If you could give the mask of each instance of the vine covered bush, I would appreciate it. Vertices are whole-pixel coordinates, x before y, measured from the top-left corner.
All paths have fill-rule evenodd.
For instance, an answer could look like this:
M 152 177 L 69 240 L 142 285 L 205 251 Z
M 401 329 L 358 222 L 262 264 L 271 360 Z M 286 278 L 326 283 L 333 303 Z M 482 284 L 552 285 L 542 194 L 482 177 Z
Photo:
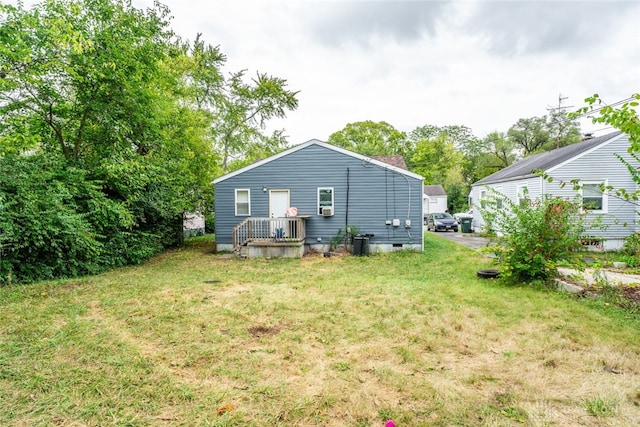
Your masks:
M 509 283 L 525 283 L 538 280 L 545 281 L 556 275 L 558 262 L 564 259 L 572 252 L 581 249 L 580 238 L 585 229 L 584 214 L 578 201 L 547 195 L 538 200 L 524 199 L 524 203 L 516 203 L 502 196 L 503 209 L 495 209 L 495 203 L 483 210 L 483 215 L 489 218 L 498 235 L 497 243 L 488 249 L 496 254 L 501 268 L 501 276 Z

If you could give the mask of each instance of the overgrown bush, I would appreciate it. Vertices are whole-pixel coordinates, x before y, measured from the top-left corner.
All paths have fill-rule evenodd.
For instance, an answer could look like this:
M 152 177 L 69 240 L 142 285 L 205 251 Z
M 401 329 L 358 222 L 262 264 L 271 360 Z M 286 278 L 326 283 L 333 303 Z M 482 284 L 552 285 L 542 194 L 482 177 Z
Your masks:
M 488 248 L 497 255 L 501 270 L 501 276 L 509 283 L 519 283 L 540 280 L 545 281 L 557 274 L 557 263 L 568 256 L 573 251 L 580 249 L 579 239 L 585 228 L 580 202 L 549 196 L 545 196 L 539 200 L 533 201 L 526 198 L 524 203 L 515 203 L 502 196 L 503 209 L 497 210 L 494 204 L 483 210 L 483 216 L 490 217 L 499 234 L 497 244 Z
M 622 253 L 629 256 L 638 258 L 640 255 L 640 234 L 635 233 L 629 236 L 624 239 L 624 243 L 622 249 Z
M 112 190 L 105 192 L 105 182 L 92 177 L 84 170 L 72 166 L 62 159 L 40 154 L 7 156 L 0 159 L 0 284 L 34 281 L 91 274 L 115 267 L 140 263 L 165 248 L 180 245 L 182 237 L 182 215 L 177 215 L 169 209 L 159 209 L 152 192 L 143 190 L 128 200 Z

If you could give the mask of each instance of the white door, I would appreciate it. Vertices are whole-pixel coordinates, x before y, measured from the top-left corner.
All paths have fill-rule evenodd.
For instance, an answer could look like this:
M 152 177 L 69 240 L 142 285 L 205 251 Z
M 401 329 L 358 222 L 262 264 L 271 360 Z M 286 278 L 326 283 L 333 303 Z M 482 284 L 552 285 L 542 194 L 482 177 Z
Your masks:
M 269 200 L 270 218 L 284 218 L 286 215 L 286 209 L 290 207 L 290 195 L 289 190 L 269 190 Z M 271 221 L 271 235 L 277 238 L 289 237 L 288 221 L 286 220 L 280 221 Z

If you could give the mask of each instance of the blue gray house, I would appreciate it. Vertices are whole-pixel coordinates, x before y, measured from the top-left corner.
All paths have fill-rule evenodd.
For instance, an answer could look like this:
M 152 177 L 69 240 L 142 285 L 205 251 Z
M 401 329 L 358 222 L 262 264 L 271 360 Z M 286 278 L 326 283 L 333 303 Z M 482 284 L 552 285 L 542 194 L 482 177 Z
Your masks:
M 619 160 L 618 155 L 638 171 L 640 165 L 627 151 L 630 145 L 628 135 L 617 132 L 593 138 L 589 138 L 575 144 L 527 157 L 473 184 L 470 196 L 470 203 L 480 209 L 474 209 L 473 231 L 483 231 L 486 225 L 481 212 L 483 207 L 490 198 L 495 200 L 497 209 L 503 207 L 499 197 L 493 195 L 500 194 L 516 203 L 525 198 L 534 200 L 545 194 L 571 199 L 581 196 L 588 220 L 599 218 L 605 226 L 587 230 L 585 242 L 606 250 L 615 250 L 620 248 L 624 242 L 625 237 L 638 232 L 638 206 L 616 196 L 615 191 L 622 189 L 629 193 L 637 192 L 638 186 L 634 181 L 627 167 Z M 543 178 L 536 170 L 541 171 L 552 178 L 551 182 Z M 613 191 L 600 191 L 609 186 L 613 187 Z M 579 184 L 578 190 L 570 183 L 575 182 Z
M 362 241 L 367 241 L 370 251 L 389 251 L 399 249 L 423 250 L 422 209 L 422 185 L 423 177 L 400 167 L 355 153 L 314 139 L 214 180 L 216 245 L 218 251 L 233 251 L 250 256 L 298 257 L 310 249 L 326 251 L 342 237 L 348 228 L 362 236 Z

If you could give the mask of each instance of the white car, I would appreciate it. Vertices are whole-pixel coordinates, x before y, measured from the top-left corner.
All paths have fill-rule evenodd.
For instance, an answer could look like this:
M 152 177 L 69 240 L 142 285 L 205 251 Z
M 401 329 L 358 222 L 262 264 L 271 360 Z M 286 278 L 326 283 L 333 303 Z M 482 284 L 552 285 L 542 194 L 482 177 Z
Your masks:
M 459 224 L 463 218 L 473 218 L 473 209 L 471 209 L 465 212 L 455 213 L 453 216 L 455 220 L 456 218 L 456 220 Z

